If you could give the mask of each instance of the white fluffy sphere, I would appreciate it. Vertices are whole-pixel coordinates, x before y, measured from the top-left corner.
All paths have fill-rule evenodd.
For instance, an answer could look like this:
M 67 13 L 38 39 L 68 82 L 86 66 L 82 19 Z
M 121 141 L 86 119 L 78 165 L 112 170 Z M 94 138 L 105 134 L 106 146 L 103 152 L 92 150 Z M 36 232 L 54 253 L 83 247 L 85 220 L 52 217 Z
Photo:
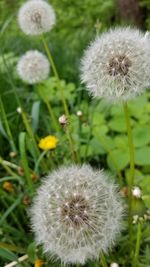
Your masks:
M 20 8 L 18 16 L 18 20 L 20 27 L 25 34 L 33 35 L 37 35 L 50 31 L 53 26 L 54 25 L 56 20 L 55 13 L 51 5 L 50 5 L 46 2 L 43 0 L 29 0 Z
M 26 52 L 19 60 L 17 67 L 17 70 L 19 75 L 21 79 L 27 83 L 32 84 L 38 83 L 48 78 L 49 73 L 50 69 L 50 65 L 48 60 L 45 55 L 44 55 L 40 52 L 35 50 L 31 50 L 31 51 Z
M 120 197 L 114 185 L 108 181 L 108 177 L 101 171 L 95 171 L 88 165 L 79 166 L 73 165 L 69 167 L 60 167 L 60 169 L 52 172 L 43 182 L 37 193 L 30 211 L 32 226 L 38 244 L 42 244 L 45 252 L 49 255 L 60 258 L 63 263 L 77 263 L 84 264 L 89 259 L 99 258 L 100 252 L 106 252 L 112 245 L 116 239 L 117 235 L 120 233 L 122 212 L 122 205 L 120 201 Z
M 93 97 L 104 98 L 111 102 L 125 101 L 142 93 L 144 89 L 150 86 L 150 38 L 138 30 L 133 29 L 129 28 L 117 28 L 113 30 L 112 29 L 105 33 L 104 33 L 94 41 L 86 51 L 82 61 L 82 65 L 81 70 L 82 74 L 82 80 L 86 85 L 88 90 Z

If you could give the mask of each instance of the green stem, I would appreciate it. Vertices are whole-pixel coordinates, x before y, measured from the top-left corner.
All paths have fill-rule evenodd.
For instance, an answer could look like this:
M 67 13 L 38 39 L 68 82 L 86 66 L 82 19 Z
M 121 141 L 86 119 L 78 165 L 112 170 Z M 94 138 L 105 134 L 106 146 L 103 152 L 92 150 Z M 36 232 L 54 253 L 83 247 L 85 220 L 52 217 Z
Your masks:
M 47 153 L 49 151 L 47 150 L 46 150 L 42 152 L 39 157 L 37 161 L 35 166 L 34 171 L 36 174 L 38 172 L 38 168 L 41 161 Z
M 61 85 L 60 79 L 55 65 L 51 52 L 46 42 L 44 35 L 41 36 L 42 42 L 43 44 L 49 60 L 52 67 L 53 72 L 57 80 L 61 96 L 61 98 L 64 108 L 65 114 L 68 118 L 69 117 L 69 113 L 67 105 L 65 98 L 63 89 Z
M 49 60 L 52 67 L 53 72 L 57 80 L 58 85 L 60 92 L 61 100 L 64 108 L 65 114 L 69 121 L 69 116 L 70 118 L 68 107 L 66 102 L 63 88 L 61 84 L 60 78 L 58 73 L 50 50 L 45 39 L 44 35 L 41 35 L 42 42 L 44 46 L 46 52 Z M 67 135 L 70 146 L 70 148 L 72 155 L 74 161 L 77 162 L 77 157 L 78 159 L 76 151 L 74 149 L 74 145 L 72 137 L 70 132 L 68 128 L 67 133 Z
M 101 253 L 100 256 L 100 260 L 102 267 L 108 267 L 107 264 L 105 257 L 103 253 Z
M 125 117 L 127 129 L 128 139 L 129 150 L 130 156 L 130 178 L 128 184 L 128 216 L 129 234 L 130 244 L 132 244 L 132 227 L 133 229 L 132 222 L 132 202 L 133 198 L 132 194 L 132 190 L 134 183 L 134 173 L 135 169 L 134 152 L 134 148 L 132 132 L 132 128 L 131 128 L 129 112 L 127 103 L 124 103 L 123 105 Z
M 135 252 L 132 264 L 132 267 L 137 267 L 138 265 L 138 260 L 140 248 L 141 236 L 142 236 L 141 227 L 142 229 L 141 224 L 141 223 L 139 220 L 137 228 L 137 237 L 136 241 Z
M 4 168 L 12 177 L 19 178 L 20 180 L 20 176 L 11 170 L 11 168 L 7 165 L 6 165 L 4 160 L 0 157 L 0 163 Z
M 54 112 L 53 113 L 53 109 L 51 105 L 50 101 L 48 101 L 44 95 L 43 96 L 40 89 L 37 89 L 37 91 L 40 97 L 46 105 L 49 112 L 51 118 L 53 122 L 53 124 L 57 133 L 57 131 L 60 132 L 60 127 L 57 119 Z

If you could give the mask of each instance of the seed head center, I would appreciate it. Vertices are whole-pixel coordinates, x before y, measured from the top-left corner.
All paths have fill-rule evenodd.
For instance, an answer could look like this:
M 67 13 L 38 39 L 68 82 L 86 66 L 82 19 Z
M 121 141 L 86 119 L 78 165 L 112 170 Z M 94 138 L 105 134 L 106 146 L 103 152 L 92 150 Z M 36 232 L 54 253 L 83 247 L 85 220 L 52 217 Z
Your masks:
M 38 12 L 34 12 L 34 13 L 31 19 L 32 19 L 33 22 L 39 25 L 41 25 L 41 14 Z
M 88 219 L 88 212 L 89 206 L 85 197 L 78 194 L 74 194 L 65 199 L 65 203 L 62 205 L 61 210 L 61 218 L 67 225 L 71 225 L 78 228 L 79 227 L 81 226 L 83 222 L 86 223 Z
M 129 69 L 132 64 L 131 65 L 131 60 L 125 55 L 124 54 L 120 55 L 119 54 L 115 55 L 115 53 L 109 60 L 107 66 L 107 71 L 109 75 L 114 76 L 126 76 L 128 73 Z

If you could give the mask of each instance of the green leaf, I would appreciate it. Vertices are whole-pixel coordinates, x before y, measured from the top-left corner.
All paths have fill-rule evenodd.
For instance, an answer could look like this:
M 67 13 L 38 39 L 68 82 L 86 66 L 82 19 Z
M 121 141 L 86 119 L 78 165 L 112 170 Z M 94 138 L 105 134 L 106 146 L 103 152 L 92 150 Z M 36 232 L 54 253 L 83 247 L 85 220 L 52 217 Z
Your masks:
M 135 162 L 136 164 L 141 166 L 148 165 L 150 164 L 150 147 L 141 147 L 143 148 L 136 149 L 135 154 Z
M 11 212 L 19 205 L 21 201 L 22 195 L 18 197 L 14 202 L 4 213 L 0 220 L 0 225 L 2 225 L 2 224 Z
M 18 257 L 12 252 L 6 249 L 0 248 L 0 256 L 5 259 L 12 261 L 17 261 L 18 259 Z
M 150 208 L 150 195 L 145 195 L 143 196 L 142 197 L 143 201 L 145 205 L 149 210 Z
M 0 132 L 3 136 L 4 137 L 7 139 L 8 139 L 7 133 L 6 132 L 0 119 Z
M 32 263 L 34 263 L 37 258 L 36 253 L 36 246 L 34 242 L 30 244 L 27 249 L 27 253 L 29 257 L 29 261 Z
M 144 178 L 140 181 L 139 185 L 144 193 L 149 194 L 150 194 L 150 176 L 147 176 L 143 177 Z
M 39 122 L 39 118 L 40 106 L 40 101 L 37 101 L 33 103 L 31 115 L 32 120 L 31 125 L 33 132 L 34 133 L 37 131 Z
M 96 138 L 92 138 L 94 139 L 91 139 L 90 144 L 91 151 L 93 152 L 92 155 L 94 155 L 105 154 L 106 152 L 103 147 L 100 143 Z
M 126 132 L 126 124 L 124 116 L 116 116 L 118 117 L 114 117 L 113 120 L 112 118 L 108 124 L 108 126 L 109 126 L 111 130 L 118 132 Z
M 144 125 L 141 127 L 142 126 L 137 126 L 137 127 L 133 129 L 133 135 L 134 145 L 137 147 L 139 147 L 147 145 L 149 142 L 150 144 L 150 126 Z
M 32 191 L 33 184 L 32 183 L 30 172 L 29 168 L 27 155 L 26 150 L 26 134 L 27 133 L 24 132 L 20 133 L 19 138 L 19 147 L 21 158 L 22 166 L 24 170 L 26 179 L 27 181 L 28 186 L 30 191 Z
M 118 170 L 119 171 L 124 169 L 129 163 L 129 154 L 127 150 L 122 150 L 116 149 L 112 151 L 111 151 L 108 156 L 107 159 L 108 166 L 114 171 Z

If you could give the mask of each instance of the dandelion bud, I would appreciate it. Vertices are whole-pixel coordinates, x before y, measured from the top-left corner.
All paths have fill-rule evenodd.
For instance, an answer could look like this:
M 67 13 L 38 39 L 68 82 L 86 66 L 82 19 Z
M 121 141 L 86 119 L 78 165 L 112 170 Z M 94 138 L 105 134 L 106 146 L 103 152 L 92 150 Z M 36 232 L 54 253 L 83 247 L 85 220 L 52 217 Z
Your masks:
M 34 231 L 37 243 L 43 245 L 44 252 L 52 256 L 57 256 L 64 263 L 73 264 L 77 263 L 84 264 L 87 260 L 98 259 L 101 252 L 107 252 L 114 243 L 121 229 L 122 207 L 119 194 L 116 190 L 116 188 L 102 171 L 95 171 L 88 165 L 79 166 L 73 165 L 69 167 L 62 167 L 58 170 L 52 172 L 44 181 L 40 188 L 39 188 L 30 211 L 31 220 L 33 232 Z
M 59 117 L 59 123 L 63 126 L 67 124 L 68 122 L 68 120 L 66 116 L 65 115 L 61 115 L 63 116 Z
M 32 35 L 39 35 L 45 32 L 47 32 L 51 30 L 55 23 L 56 18 L 55 17 L 55 13 L 51 5 L 49 5 L 46 1 L 40 0 L 30 0 L 23 4 L 19 11 L 18 18 L 18 22 L 21 29 L 25 34 Z
M 133 196 L 136 198 L 141 198 L 141 191 L 139 187 L 134 187 L 132 191 Z
M 11 158 L 15 158 L 17 156 L 17 152 L 15 152 L 11 151 L 9 154 L 9 155 Z
M 78 110 L 76 114 L 78 117 L 82 117 L 83 113 L 83 112 L 79 110 L 79 112 Z
M 114 102 L 125 101 L 134 97 L 141 94 L 143 90 L 150 86 L 150 77 L 149 73 L 150 65 L 150 42 L 149 38 L 144 38 L 144 34 L 138 30 L 129 28 L 117 28 L 113 30 L 110 30 L 106 33 L 104 33 L 94 41 L 86 51 L 82 61 L 82 65 L 81 70 L 82 74 L 81 76 L 82 80 L 86 85 L 88 92 L 94 97 L 101 98 L 105 98 L 106 100 Z
M 111 262 L 110 267 L 119 267 L 119 264 L 117 263 L 112 263 Z
M 48 60 L 46 56 L 38 51 L 34 50 L 33 52 L 32 50 L 27 52 L 19 59 L 19 61 L 17 66 L 17 70 L 18 74 L 23 81 L 30 84 L 35 84 L 40 82 L 48 78 L 49 73 L 50 69 L 50 65 Z
M 17 113 L 20 114 L 22 113 L 22 111 L 21 107 L 18 107 L 17 109 Z
M 3 189 L 7 191 L 8 192 L 13 193 L 14 191 L 14 187 L 12 183 L 7 181 L 3 183 Z

